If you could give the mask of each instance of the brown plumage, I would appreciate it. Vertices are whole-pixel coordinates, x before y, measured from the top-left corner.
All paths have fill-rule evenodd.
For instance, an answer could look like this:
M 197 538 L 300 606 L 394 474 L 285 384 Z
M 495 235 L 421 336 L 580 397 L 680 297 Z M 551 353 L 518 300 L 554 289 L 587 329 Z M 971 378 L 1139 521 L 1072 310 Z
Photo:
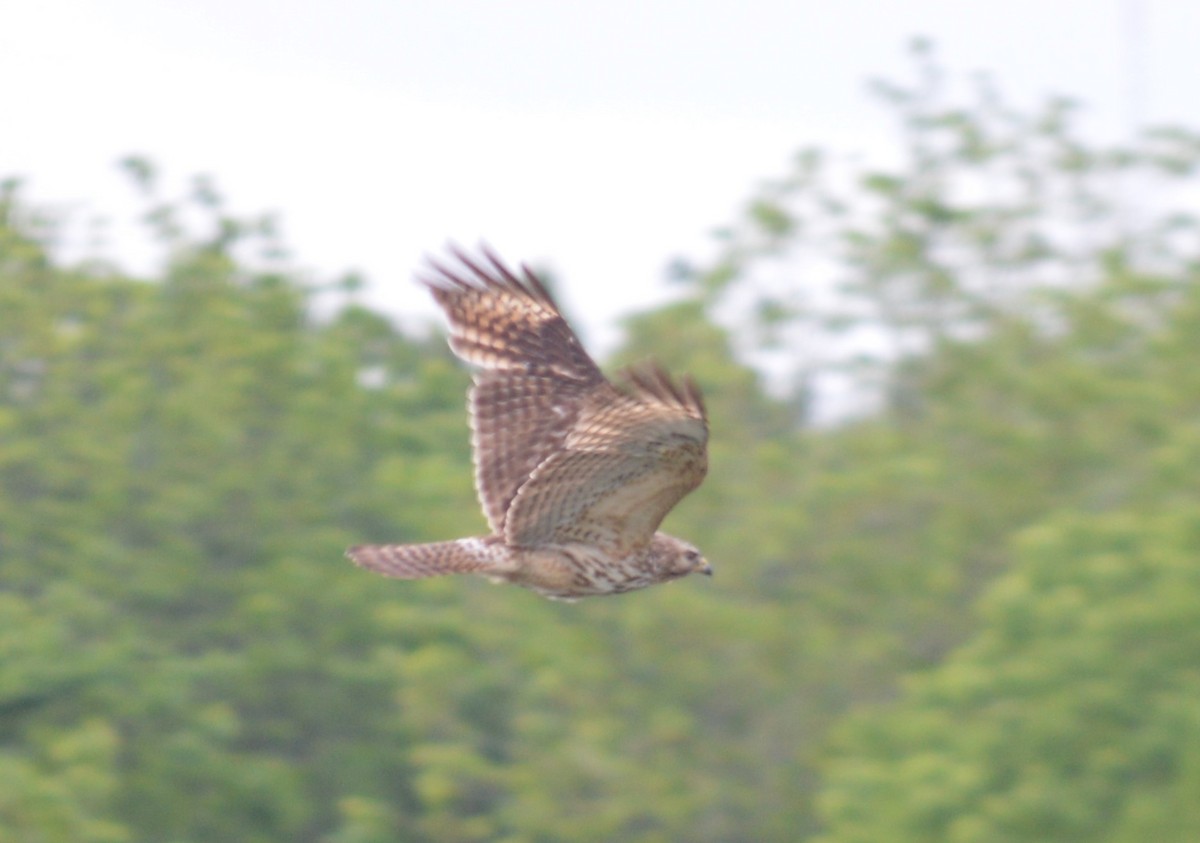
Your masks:
M 607 380 L 583 348 L 539 279 L 524 266 L 519 277 L 486 248 L 478 258 L 454 249 L 455 266 L 431 260 L 432 276 L 421 279 L 449 318 L 451 349 L 477 368 L 469 399 L 477 492 L 492 535 L 429 544 L 357 546 L 346 553 L 356 564 L 393 578 L 414 579 L 445 574 L 474 573 L 522 586 L 557 600 L 620 593 L 712 569 L 693 545 L 656 531 L 666 514 L 703 480 L 706 470 L 707 421 L 700 390 L 687 378 L 679 386 L 657 365 L 627 370 L 620 389 Z

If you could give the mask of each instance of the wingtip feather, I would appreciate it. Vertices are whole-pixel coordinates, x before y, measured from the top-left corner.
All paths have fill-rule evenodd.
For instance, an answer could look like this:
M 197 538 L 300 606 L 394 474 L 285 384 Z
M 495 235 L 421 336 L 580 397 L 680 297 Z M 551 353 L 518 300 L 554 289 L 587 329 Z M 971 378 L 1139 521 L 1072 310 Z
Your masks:
M 438 302 L 443 304 L 450 295 L 493 289 L 501 289 L 514 292 L 536 301 L 558 314 L 558 307 L 551 294 L 537 275 L 524 264 L 520 264 L 520 274 L 512 270 L 492 247 L 481 241 L 474 253 L 451 241 L 444 249 L 460 266 L 453 266 L 443 258 L 426 255 L 425 262 L 433 274 L 416 273 L 416 281 L 431 290 Z
M 656 362 L 651 361 L 629 367 L 624 372 L 624 378 L 637 391 L 650 396 L 661 402 L 674 405 L 695 413 L 702 419 L 706 419 L 706 409 L 701 391 L 693 379 L 686 374 L 682 379 L 682 385 L 676 382 L 664 368 Z

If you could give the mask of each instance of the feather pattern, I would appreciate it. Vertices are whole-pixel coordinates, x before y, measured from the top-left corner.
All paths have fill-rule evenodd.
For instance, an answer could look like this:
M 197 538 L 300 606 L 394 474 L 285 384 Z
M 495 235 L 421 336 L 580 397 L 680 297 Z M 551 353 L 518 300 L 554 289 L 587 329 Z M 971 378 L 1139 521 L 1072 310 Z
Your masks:
M 357 564 L 391 577 L 416 578 L 453 573 L 477 573 L 526 587 L 556 600 L 619 593 L 712 569 L 692 544 L 656 531 L 667 513 L 705 478 L 708 420 L 700 390 L 689 378 L 677 383 L 657 365 L 644 365 L 626 370 L 615 385 L 607 380 L 579 342 L 543 283 L 527 268 L 512 272 L 486 247 L 476 256 L 452 247 L 452 262 L 429 260 L 430 271 L 420 277 L 448 317 L 451 349 L 477 369 L 469 398 L 477 495 L 492 532 L 491 536 L 419 545 L 364 545 L 347 552 Z

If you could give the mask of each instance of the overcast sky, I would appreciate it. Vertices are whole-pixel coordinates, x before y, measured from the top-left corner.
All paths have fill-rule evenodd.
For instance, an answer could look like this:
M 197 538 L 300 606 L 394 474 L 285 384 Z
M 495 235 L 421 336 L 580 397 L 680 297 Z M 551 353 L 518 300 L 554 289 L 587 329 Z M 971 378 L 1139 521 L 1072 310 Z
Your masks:
M 663 267 L 677 254 L 699 259 L 710 253 L 708 231 L 732 219 L 756 182 L 783 173 L 793 150 L 813 144 L 886 157 L 891 142 L 885 113 L 866 93 L 867 78 L 905 76 L 904 44 L 915 34 L 930 36 L 953 71 L 989 70 L 1011 97 L 1029 105 L 1047 93 L 1073 94 L 1089 105 L 1089 129 L 1118 136 L 1140 121 L 1200 125 L 1200 3 L 1195 0 L 843 0 L 837 3 L 802 0 L 609 0 L 604 4 L 543 0 L 39 0 L 0 7 L 0 175 L 21 175 L 33 200 L 126 221 L 134 215 L 133 194 L 113 163 L 125 154 L 141 153 L 159 164 L 176 192 L 196 173 L 212 174 L 238 213 L 277 212 L 299 263 L 322 277 L 361 269 L 372 283 L 372 298 L 397 315 L 433 312 L 410 278 L 422 255 L 453 239 L 470 245 L 484 238 L 513 261 L 526 260 L 554 268 L 569 310 L 583 317 L 590 340 L 612 344 L 614 317 L 663 297 Z M 139 256 L 118 228 L 116 257 L 136 265 Z

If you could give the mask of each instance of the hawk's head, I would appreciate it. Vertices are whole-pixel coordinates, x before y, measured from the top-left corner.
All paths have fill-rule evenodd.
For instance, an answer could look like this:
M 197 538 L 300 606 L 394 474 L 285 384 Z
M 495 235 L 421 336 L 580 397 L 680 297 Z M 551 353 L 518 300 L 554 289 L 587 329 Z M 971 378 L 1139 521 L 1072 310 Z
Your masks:
M 652 541 L 655 560 L 660 575 L 664 581 L 683 577 L 695 573 L 699 573 L 711 576 L 714 570 L 697 548 L 685 541 L 663 533 L 656 533 Z

